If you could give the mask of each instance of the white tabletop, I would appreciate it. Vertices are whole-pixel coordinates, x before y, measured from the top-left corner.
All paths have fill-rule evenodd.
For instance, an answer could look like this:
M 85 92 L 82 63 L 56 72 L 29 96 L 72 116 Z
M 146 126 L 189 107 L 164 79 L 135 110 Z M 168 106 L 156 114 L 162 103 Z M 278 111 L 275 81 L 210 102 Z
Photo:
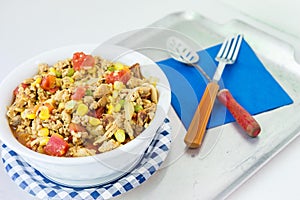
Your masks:
M 16 66 L 27 59 L 41 52 L 67 45 L 86 43 L 100 43 L 119 33 L 145 27 L 170 13 L 187 10 L 192 10 L 216 21 L 224 22 L 233 18 L 239 18 L 259 28 L 267 30 L 268 33 L 288 42 L 296 48 L 296 60 L 300 61 L 300 27 L 298 23 L 300 14 L 296 9 L 300 7 L 298 0 L 289 0 L 278 2 L 267 0 L 253 0 L 241 3 L 237 0 L 204 0 L 200 1 L 184 0 L 163 1 L 159 0 L 145 1 L 134 0 L 122 1 L 113 0 L 109 1 L 89 0 L 85 1 L 73 0 L 60 1 L 56 0 L 42 1 L 34 0 L 20 1 L 0 1 L 0 64 L 1 68 L 0 81 L 12 69 L 6 66 Z M 228 199 L 296 199 L 300 194 L 298 183 L 300 164 L 298 157 L 300 150 L 300 137 L 282 151 L 249 180 L 235 191 Z M 7 175 L 1 162 L 0 167 L 0 199 L 18 200 L 17 199 L 29 200 L 36 199 L 20 189 Z M 143 192 L 142 188 L 137 191 L 131 191 L 130 197 L 134 198 L 135 192 Z M 162 196 L 161 199 L 174 199 L 170 191 L 170 196 Z M 139 200 L 142 194 L 136 194 Z M 184 192 L 184 185 L 181 190 Z

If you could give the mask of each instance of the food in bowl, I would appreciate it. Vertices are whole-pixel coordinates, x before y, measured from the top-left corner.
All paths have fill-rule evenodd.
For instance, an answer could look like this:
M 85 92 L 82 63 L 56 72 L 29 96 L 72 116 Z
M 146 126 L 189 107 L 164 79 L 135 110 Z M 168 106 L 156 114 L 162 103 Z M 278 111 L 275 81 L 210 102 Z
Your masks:
M 157 131 L 164 121 L 170 108 L 171 98 L 171 92 L 169 83 L 167 77 L 156 63 L 149 58 L 138 52 L 120 46 L 108 44 L 101 45 L 87 44 L 75 45 L 63 47 L 44 52 L 24 62 L 11 71 L 0 83 L 0 115 L 1 121 L 5 122 L 0 128 L 0 140 L 12 150 L 22 157 L 25 161 L 38 171 L 48 178 L 56 182 L 67 186 L 76 187 L 88 187 L 108 183 L 129 172 L 136 167 L 136 166 L 143 157 L 145 152 L 157 134 Z M 141 71 L 144 77 L 148 78 L 155 77 L 155 86 L 158 90 L 159 96 L 154 117 L 149 125 L 140 135 L 129 142 L 114 149 L 103 153 L 98 153 L 92 156 L 72 157 L 65 157 L 51 156 L 33 151 L 21 144 L 13 135 L 8 122 L 7 109 L 13 101 L 13 97 L 12 92 L 21 81 L 36 75 L 38 71 L 38 63 L 45 62 L 52 66 L 59 60 L 63 60 L 69 57 L 79 50 L 94 55 L 100 55 L 104 58 L 111 61 L 117 61 L 130 66 L 138 61 L 140 64 Z
M 47 64 L 39 64 L 38 69 L 38 73 L 34 76 L 23 81 L 13 92 L 14 98 L 12 104 L 8 107 L 7 114 L 8 120 L 14 135 L 20 143 L 32 150 L 41 153 L 53 156 L 66 157 L 80 157 L 93 155 L 109 151 L 127 143 L 134 139 L 146 128 L 147 128 L 154 117 L 156 111 L 158 100 L 158 93 L 154 80 L 146 79 L 142 74 L 138 63 L 128 66 L 118 62 L 112 62 L 97 56 L 88 55 L 82 52 L 75 52 L 72 57 L 58 62 L 51 66 Z

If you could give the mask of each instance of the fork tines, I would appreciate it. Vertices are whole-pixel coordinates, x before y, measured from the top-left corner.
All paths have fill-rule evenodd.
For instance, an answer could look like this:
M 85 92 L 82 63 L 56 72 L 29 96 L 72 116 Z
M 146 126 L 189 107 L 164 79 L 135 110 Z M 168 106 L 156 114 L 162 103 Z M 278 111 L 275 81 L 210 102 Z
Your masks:
M 223 43 L 216 57 L 216 60 L 219 61 L 225 61 L 229 64 L 230 63 L 234 63 L 237 57 L 241 44 L 243 37 L 243 35 L 242 34 L 238 34 L 234 36 L 227 37 Z

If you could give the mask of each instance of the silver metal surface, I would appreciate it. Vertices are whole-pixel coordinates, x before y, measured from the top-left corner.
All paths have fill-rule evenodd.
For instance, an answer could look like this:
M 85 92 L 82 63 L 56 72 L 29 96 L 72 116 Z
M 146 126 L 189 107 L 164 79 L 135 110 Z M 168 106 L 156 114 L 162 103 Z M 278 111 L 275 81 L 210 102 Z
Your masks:
M 215 59 L 219 62 L 218 66 L 215 73 L 213 77 L 213 81 L 217 82 L 220 80 L 224 69 L 227 64 L 233 64 L 235 61 L 237 57 L 239 51 L 243 36 L 239 34 L 234 37 L 227 37 L 223 43 Z
M 195 41 L 204 48 L 217 44 L 223 41 L 225 36 L 236 33 L 243 33 L 245 39 L 256 53 L 267 69 L 290 96 L 294 100 L 293 104 L 286 106 L 257 115 L 255 117 L 262 127 L 262 131 L 259 137 L 253 138 L 244 135 L 242 130 L 234 123 L 229 124 L 208 130 L 205 140 L 203 144 L 204 148 L 197 151 L 187 151 L 183 142 L 185 131 L 178 119 L 172 119 L 173 123 L 173 144 L 167 161 L 157 175 L 145 183 L 140 190 L 151 193 L 151 199 L 157 199 L 161 196 L 168 195 L 171 191 L 167 189 L 172 185 L 174 195 L 179 199 L 224 199 L 233 191 L 254 174 L 273 157 L 299 135 L 300 127 L 300 79 L 299 64 L 294 60 L 292 47 L 282 41 L 239 20 L 234 20 L 224 24 L 218 24 L 194 12 L 181 12 L 175 14 L 169 15 L 151 25 L 151 27 L 164 28 L 169 30 L 173 30 Z M 118 44 L 152 44 L 161 45 L 166 43 L 165 37 L 159 33 L 151 34 L 147 32 L 142 33 L 143 37 L 128 37 Z M 163 55 L 159 54 L 153 55 L 148 52 L 153 59 L 157 61 L 168 57 L 168 53 Z M 137 193 L 128 193 L 121 198 L 129 199 Z M 205 151 L 205 146 L 209 146 L 213 147 L 209 151 Z M 182 192 L 182 185 L 185 185 L 185 190 Z

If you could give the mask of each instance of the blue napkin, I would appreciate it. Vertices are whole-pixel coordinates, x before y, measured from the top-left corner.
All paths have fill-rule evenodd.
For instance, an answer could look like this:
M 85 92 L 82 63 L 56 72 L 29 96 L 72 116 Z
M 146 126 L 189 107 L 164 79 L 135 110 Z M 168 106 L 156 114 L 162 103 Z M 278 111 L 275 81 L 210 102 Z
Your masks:
M 243 40 L 237 60 L 234 64 L 226 66 L 223 73 L 222 78 L 219 83 L 221 88 L 225 88 L 229 89 L 233 96 L 250 114 L 254 115 L 293 103 L 293 101 L 267 70 L 246 41 Z M 172 96 L 171 103 L 186 128 L 188 128 L 189 125 L 207 84 L 207 80 L 194 67 L 190 67 L 171 58 L 157 63 L 165 73 L 171 85 Z M 200 59 L 198 64 L 203 68 L 211 78 L 216 70 L 217 63 L 214 59 L 222 45 L 220 44 L 198 52 Z M 216 101 L 207 128 L 215 127 L 224 124 L 235 121 L 235 120 L 229 112 L 220 102 Z

